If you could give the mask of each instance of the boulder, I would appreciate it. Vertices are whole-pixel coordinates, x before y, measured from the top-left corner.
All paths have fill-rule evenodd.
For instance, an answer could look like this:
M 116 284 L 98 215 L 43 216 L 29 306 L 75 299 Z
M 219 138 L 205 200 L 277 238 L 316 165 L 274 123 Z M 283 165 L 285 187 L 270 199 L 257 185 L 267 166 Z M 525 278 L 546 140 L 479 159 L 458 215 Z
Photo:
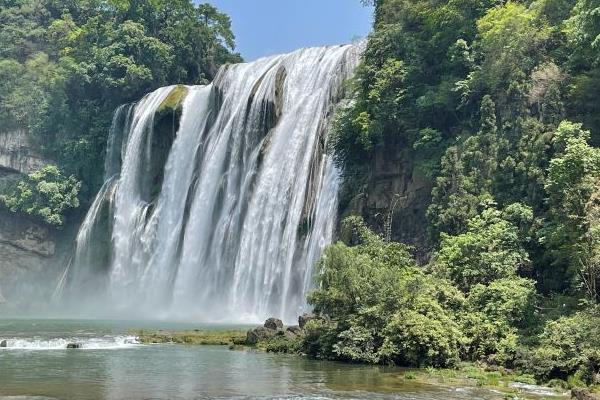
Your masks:
M 274 318 L 270 318 L 265 321 L 265 322 L 263 326 L 268 329 L 274 330 L 283 329 L 283 323 L 280 319 Z
M 68 349 L 80 349 L 82 347 L 81 344 L 77 343 L 68 343 L 66 347 Z
M 578 400 L 600 400 L 600 396 L 597 395 L 584 388 L 573 388 L 571 391 L 571 398 L 574 398 Z
M 250 345 L 254 345 L 263 340 L 268 339 L 274 336 L 277 331 L 275 330 L 264 327 L 258 327 L 248 331 L 246 338 L 246 344 Z
M 290 326 L 288 327 L 287 327 L 286 331 L 292 333 L 296 335 L 301 333 L 302 331 L 302 329 L 298 326 Z
M 307 322 L 318 318 L 313 314 L 309 314 L 305 313 L 298 317 L 298 323 L 300 328 L 303 329 Z
M 284 336 L 289 339 L 294 339 L 298 336 L 302 334 L 302 329 L 299 328 L 299 326 L 291 326 L 287 328 L 284 333 Z
M 0 348 L 6 348 L 7 346 L 7 340 L 4 340 L 0 341 Z

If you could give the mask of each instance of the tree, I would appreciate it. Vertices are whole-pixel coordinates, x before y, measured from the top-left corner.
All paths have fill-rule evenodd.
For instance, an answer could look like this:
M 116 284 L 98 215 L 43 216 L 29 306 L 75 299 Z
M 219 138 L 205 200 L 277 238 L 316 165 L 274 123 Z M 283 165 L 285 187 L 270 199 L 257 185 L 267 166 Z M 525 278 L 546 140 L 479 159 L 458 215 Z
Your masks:
M 589 131 L 583 130 L 581 125 L 563 121 L 554 134 L 553 143 L 556 154 L 550 161 L 546 186 L 552 217 L 544 238 L 554 253 L 558 262 L 566 262 L 589 300 L 598 301 L 597 283 L 599 274 L 597 259 L 598 238 L 596 225 L 598 184 L 600 177 L 600 149 L 589 146 L 587 142 L 590 136 Z
M 45 222 L 51 225 L 60 226 L 64 224 L 65 218 L 65 214 L 69 209 L 79 207 L 78 193 L 81 184 L 76 180 L 74 176 L 65 177 L 56 166 L 50 165 L 35 172 L 31 173 L 18 183 L 16 189 L 11 195 L 0 195 L 0 202 L 2 203 L 13 212 L 22 212 L 40 218 Z
M 442 159 L 440 175 L 436 178 L 436 184 L 432 191 L 432 202 L 428 209 L 428 216 L 433 225 L 434 235 L 444 232 L 450 234 L 455 234 L 463 232 L 468 220 L 478 214 L 481 205 L 486 203 L 491 197 L 492 187 L 498 165 L 498 141 L 495 110 L 495 104 L 490 96 L 484 96 L 480 109 L 480 128 L 476 135 L 470 136 L 463 142 L 449 148 Z
M 455 364 L 458 360 L 461 333 L 451 311 L 459 307 L 463 300 L 461 294 L 447 282 L 428 275 L 417 268 L 405 245 L 385 241 L 367 229 L 359 218 L 351 218 L 344 221 L 347 238 L 355 244 L 351 247 L 341 242 L 327 248 L 319 265 L 318 288 L 308 297 L 316 312 L 326 317 L 329 322 L 319 327 L 317 338 L 309 337 L 312 354 L 322 354 L 329 358 L 363 362 L 392 363 L 403 365 L 423 365 L 446 366 Z
M 472 287 L 478 284 L 488 284 L 498 279 L 508 278 L 515 275 L 518 270 L 526 267 L 529 263 L 528 255 L 520 243 L 518 229 L 514 224 L 504 219 L 502 213 L 493 207 L 488 207 L 478 215 L 470 219 L 465 233 L 457 235 L 442 234 L 440 247 L 432 261 L 432 269 L 437 275 L 449 279 L 465 292 L 470 291 Z

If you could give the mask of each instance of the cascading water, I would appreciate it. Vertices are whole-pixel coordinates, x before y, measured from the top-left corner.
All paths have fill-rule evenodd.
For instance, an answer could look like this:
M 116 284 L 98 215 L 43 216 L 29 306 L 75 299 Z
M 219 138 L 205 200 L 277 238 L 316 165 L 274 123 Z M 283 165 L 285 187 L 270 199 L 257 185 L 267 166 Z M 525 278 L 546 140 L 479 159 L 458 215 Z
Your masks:
M 212 84 L 206 86 L 161 88 L 148 95 L 137 104 L 121 107 L 115 114 L 109 140 L 105 170 L 106 182 L 92 206 L 78 236 L 76 255 L 67 278 L 65 299 L 94 298 L 94 310 L 101 304 L 106 314 L 127 313 L 140 317 L 240 321 L 255 321 L 272 315 L 292 320 L 306 308 L 305 295 L 311 284 L 313 267 L 325 245 L 331 242 L 335 221 L 339 171 L 325 151 L 327 124 L 334 105 L 342 97 L 343 81 L 350 76 L 358 61 L 361 46 L 348 45 L 300 50 L 290 54 L 266 58 L 253 62 L 222 67 Z M 156 147 L 166 133 L 157 129 L 157 115 L 174 90 L 187 91 L 178 120 L 178 131 L 168 143 L 168 158 L 160 160 Z

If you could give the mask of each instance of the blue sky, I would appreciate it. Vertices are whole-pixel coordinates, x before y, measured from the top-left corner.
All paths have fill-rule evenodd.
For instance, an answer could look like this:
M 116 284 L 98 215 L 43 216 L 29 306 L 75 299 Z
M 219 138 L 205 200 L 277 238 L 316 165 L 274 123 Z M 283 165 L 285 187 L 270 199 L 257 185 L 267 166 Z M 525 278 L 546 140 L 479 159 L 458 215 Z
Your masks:
M 365 37 L 370 31 L 372 19 L 372 8 L 362 6 L 360 0 L 203 0 L 214 5 L 231 17 L 233 30 L 236 36 L 236 51 L 240 52 L 246 61 L 251 61 L 264 56 L 288 52 L 303 47 L 348 43 L 357 37 Z

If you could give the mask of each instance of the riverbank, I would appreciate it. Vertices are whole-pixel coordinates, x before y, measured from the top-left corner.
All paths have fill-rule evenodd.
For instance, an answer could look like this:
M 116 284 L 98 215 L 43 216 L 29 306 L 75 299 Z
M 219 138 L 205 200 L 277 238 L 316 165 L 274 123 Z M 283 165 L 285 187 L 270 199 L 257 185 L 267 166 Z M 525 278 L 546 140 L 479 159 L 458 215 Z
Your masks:
M 158 330 L 160 331 L 141 330 L 131 331 L 137 336 L 140 343 L 145 344 L 163 344 L 168 343 L 192 345 L 246 345 L 246 331 L 242 330 L 195 330 L 173 331 Z
M 462 390 L 466 388 L 475 388 L 497 393 L 500 399 L 565 399 L 571 397 L 571 391 L 565 386 L 550 387 L 538 385 L 533 376 L 518 373 L 508 370 L 475 363 L 461 363 L 452 369 L 428 368 L 396 368 L 394 374 L 396 380 L 409 384 L 437 386 L 455 390 Z M 278 326 L 276 320 L 269 320 L 263 326 L 248 331 L 240 330 L 191 330 L 177 331 L 163 330 L 157 331 L 143 330 L 131 331 L 137 336 L 140 343 L 147 344 L 219 345 L 227 345 L 230 349 L 253 350 L 270 353 L 286 353 L 307 359 L 306 355 L 298 351 L 298 344 L 305 336 L 299 326 L 288 327 Z M 347 364 L 339 361 L 329 361 L 335 364 Z

